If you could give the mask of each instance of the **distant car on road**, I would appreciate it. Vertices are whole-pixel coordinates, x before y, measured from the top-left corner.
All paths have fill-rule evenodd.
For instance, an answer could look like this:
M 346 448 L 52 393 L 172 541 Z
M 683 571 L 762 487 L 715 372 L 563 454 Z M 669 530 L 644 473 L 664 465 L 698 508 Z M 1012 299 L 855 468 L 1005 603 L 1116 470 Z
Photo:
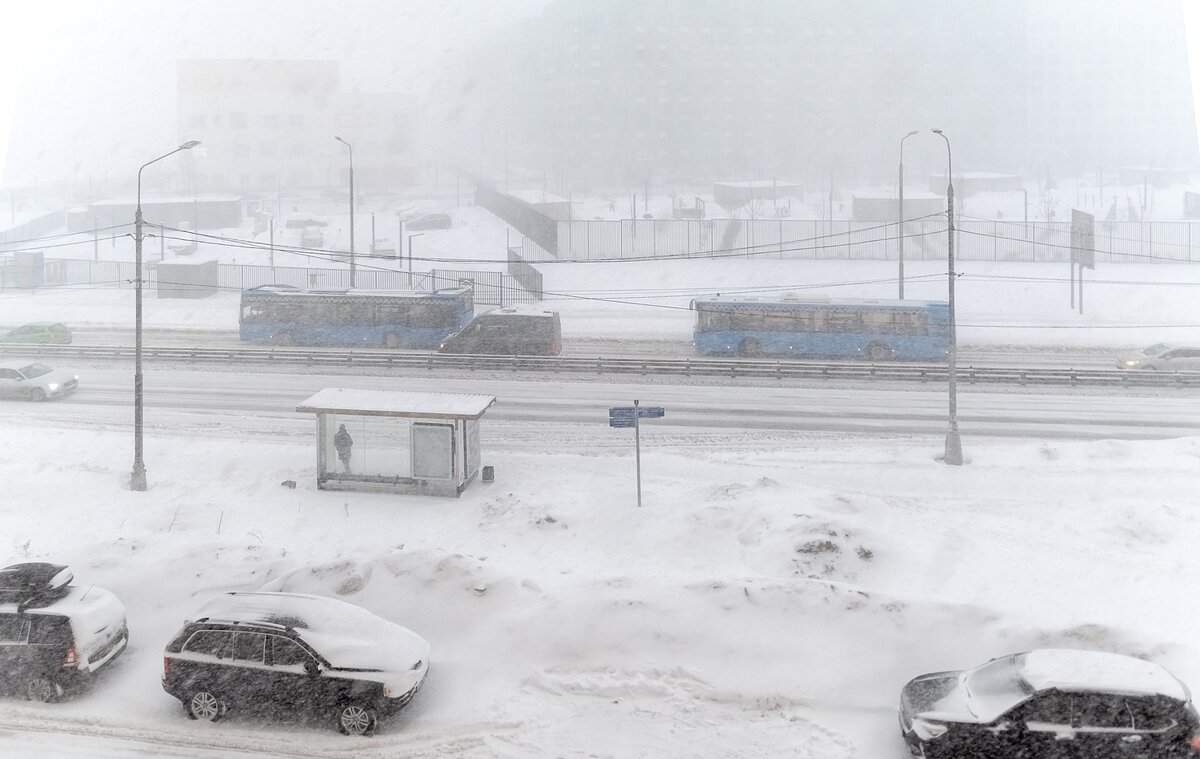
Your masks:
M 1159 370 L 1200 371 L 1200 348 L 1179 346 L 1163 343 L 1159 343 L 1121 357 L 1117 362 L 1118 368 L 1129 370 Z
M 996 658 L 972 670 L 931 673 L 915 678 L 902 688 L 899 714 L 901 731 L 912 756 L 924 759 L 970 757 L 982 759 L 1087 759 L 1105 757 L 1128 759 L 1170 759 L 1200 756 L 1200 722 L 1186 686 L 1160 665 L 1137 658 L 1104 652 L 1060 649 L 1042 649 Z
M 28 562 L 0 568 L 0 682 L 9 688 L 16 687 L 30 700 L 52 702 L 86 685 L 98 670 L 112 662 L 126 647 L 128 640 L 125 607 L 110 591 L 89 584 L 81 586 L 72 585 L 73 575 L 66 566 L 42 562 Z
M 441 353 L 546 356 L 560 355 L 562 348 L 561 324 L 558 312 L 526 307 L 505 307 L 476 316 L 473 321 L 457 333 L 444 340 L 437 350 Z
M 190 718 L 217 721 L 231 708 L 264 709 L 283 713 L 306 712 L 317 720 L 329 719 L 343 734 L 364 735 L 374 732 L 379 715 L 391 713 L 407 705 L 424 683 L 429 669 L 430 645 L 415 633 L 355 605 L 322 596 L 267 592 L 231 592 L 215 598 L 198 610 L 166 646 L 163 662 L 162 687 L 180 701 Z
M 66 371 L 53 369 L 43 364 L 26 359 L 0 361 L 0 397 L 19 398 L 29 400 L 40 401 L 69 394 L 78 388 L 78 376 Z
M 300 243 L 301 247 L 310 248 L 318 248 L 322 246 L 324 242 L 324 237 L 320 228 L 315 226 L 310 226 L 302 229 L 300 237 Z
M 9 343 L 52 344 L 70 344 L 72 340 L 72 333 L 63 323 L 46 321 L 26 324 L 13 329 L 0 336 L 0 342 Z

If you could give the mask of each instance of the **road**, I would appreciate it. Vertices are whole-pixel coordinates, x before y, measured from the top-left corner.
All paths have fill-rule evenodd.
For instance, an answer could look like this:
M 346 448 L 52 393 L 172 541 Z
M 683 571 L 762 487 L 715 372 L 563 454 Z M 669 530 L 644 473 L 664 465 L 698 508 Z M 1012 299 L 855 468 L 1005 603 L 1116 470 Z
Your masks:
M 928 435 L 944 431 L 947 419 L 946 387 L 859 384 L 833 387 L 772 387 L 653 384 L 601 380 L 547 381 L 542 377 L 520 379 L 479 376 L 404 376 L 381 369 L 369 376 L 356 373 L 334 374 L 280 373 L 162 366 L 150 364 L 145 371 L 145 397 L 148 419 L 159 409 L 210 414 L 228 412 L 227 422 L 235 426 L 254 416 L 261 431 L 277 426 L 288 434 L 309 432 L 311 418 L 294 413 L 296 405 L 325 386 L 496 394 L 498 401 L 485 420 L 519 427 L 532 421 L 605 426 L 609 406 L 628 405 L 633 399 L 667 408 L 667 418 L 651 423 L 664 434 L 693 435 L 699 429 L 776 432 Z M 1135 395 L 1120 390 L 1000 392 L 959 385 L 958 416 L 963 436 L 1153 439 L 1193 435 L 1200 427 L 1200 406 L 1190 392 L 1148 391 Z M 39 405 L 21 404 L 21 415 L 69 426 L 74 418 L 111 418 L 113 424 L 125 424 L 132 397 L 132 374 L 127 364 L 79 368 L 81 389 L 72 397 Z

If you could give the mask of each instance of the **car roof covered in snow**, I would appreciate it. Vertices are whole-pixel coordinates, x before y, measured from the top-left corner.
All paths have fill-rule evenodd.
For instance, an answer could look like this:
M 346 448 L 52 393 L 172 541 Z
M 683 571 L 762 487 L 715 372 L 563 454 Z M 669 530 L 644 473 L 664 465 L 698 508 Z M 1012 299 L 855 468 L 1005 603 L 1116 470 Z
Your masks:
M 1073 691 L 1117 692 L 1130 694 L 1161 695 L 1185 701 L 1190 697 L 1186 686 L 1163 667 L 1155 663 L 1129 656 L 1105 652 L 1067 649 L 1039 649 L 1026 653 L 1021 668 L 1022 677 L 1037 690 L 1058 689 Z
M 279 625 L 293 629 L 334 667 L 392 670 L 403 670 L 411 667 L 416 660 L 428 660 L 429 646 L 420 636 L 404 627 L 382 618 L 359 606 L 328 597 L 303 594 L 268 592 L 232 592 L 212 598 L 193 617 L 194 621 L 229 622 L 253 622 Z

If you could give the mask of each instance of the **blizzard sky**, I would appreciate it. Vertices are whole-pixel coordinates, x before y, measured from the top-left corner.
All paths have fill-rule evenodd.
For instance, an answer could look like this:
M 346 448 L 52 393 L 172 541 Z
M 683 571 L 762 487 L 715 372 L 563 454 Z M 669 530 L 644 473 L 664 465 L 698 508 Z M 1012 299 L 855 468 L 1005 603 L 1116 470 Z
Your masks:
M 173 73 L 155 62 L 174 57 L 329 57 L 343 61 L 343 77 L 350 88 L 385 89 L 379 82 L 395 83 L 396 89 L 421 93 L 441 55 L 472 47 L 477 37 L 492 32 L 509 20 L 537 13 L 547 0 L 456 0 L 452 3 L 414 0 L 389 5 L 359 0 L 343 3 L 303 0 L 292 3 L 244 3 L 227 0 L 207 0 L 190 10 L 179 0 L 48 0 L 37 3 L 5 3 L 1 17 L 10 33 L 0 51 L 0 175 L 2 179 L 14 114 L 21 88 L 38 88 L 53 93 L 56 83 L 78 74 L 68 63 L 78 56 L 87 56 L 91 70 L 105 77 L 127 77 L 129 98 L 121 103 L 108 102 L 100 92 L 86 109 L 105 121 L 104 127 L 89 131 L 84 123 L 64 126 L 63 140 L 72 140 L 77 153 L 110 151 L 111 146 L 88 144 L 89 135 L 109 132 L 114 122 L 129 124 L 129 133 L 137 132 L 136 109 L 155 107 L 150 98 L 138 100 L 139 76 L 147 94 L 172 86 Z M 1200 81 L 1200 0 L 1181 0 L 1185 10 L 1193 82 Z M 72 81 L 71 97 L 87 97 L 88 88 Z M 376 24 L 380 13 L 401 23 Z M 304 24 L 297 24 L 288 14 L 303 15 Z M 1095 4 L 1098 13 L 1112 0 Z M 148 156 L 163 146 L 147 147 Z M 53 118 L 53 98 L 46 114 Z M 372 51 L 387 50 L 387 55 L 374 55 Z M 60 103 L 63 116 L 71 113 Z

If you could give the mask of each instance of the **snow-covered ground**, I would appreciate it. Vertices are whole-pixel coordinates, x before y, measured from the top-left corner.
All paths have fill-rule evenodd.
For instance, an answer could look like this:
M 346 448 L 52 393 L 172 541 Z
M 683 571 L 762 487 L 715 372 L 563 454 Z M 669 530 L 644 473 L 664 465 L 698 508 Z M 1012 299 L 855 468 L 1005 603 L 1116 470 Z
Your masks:
M 85 695 L 55 706 L 0 699 L 0 756 L 225 756 L 245 750 L 272 756 L 902 757 L 894 709 L 900 686 L 916 673 L 975 665 L 990 657 L 1041 645 L 1094 648 L 1153 658 L 1192 684 L 1200 683 L 1199 613 L 1188 600 L 1200 572 L 1194 556 L 1200 525 L 1192 507 L 1200 437 L 1153 441 L 971 440 L 963 468 L 937 463 L 941 437 L 913 434 L 848 435 L 672 427 L 671 416 L 642 428 L 643 508 L 635 507 L 631 435 L 596 424 L 483 419 L 484 459 L 498 471 L 496 483 L 472 485 L 458 500 L 316 491 L 311 417 L 272 410 L 149 409 L 147 443 L 151 490 L 128 492 L 131 414 L 81 393 L 69 402 L 35 406 L 5 402 L 0 430 L 0 563 L 31 559 L 67 562 L 79 581 L 109 587 L 129 605 L 130 650 Z M 263 587 L 335 595 L 416 630 L 434 646 L 431 681 L 412 704 L 371 739 L 346 739 L 324 726 L 254 721 L 234 715 L 218 725 L 191 723 L 159 686 L 162 647 L 187 615 L 216 592 Z M 961 343 L 1119 346 L 1190 338 L 1200 326 L 1193 297 L 1200 270 L 1182 266 L 1107 266 L 1088 273 L 1086 316 L 1069 310 L 1065 267 L 964 263 L 958 288 Z M 891 263 L 740 261 L 547 265 L 546 282 L 568 337 L 689 339 L 688 299 L 704 292 L 775 288 L 891 298 Z M 0 324 L 52 318 L 74 324 L 130 326 L 133 304 L 128 288 L 101 287 L 0 294 Z M 161 328 L 235 329 L 237 295 L 231 292 L 200 301 L 146 300 L 146 322 Z M 909 298 L 943 298 L 946 278 L 935 263 L 909 263 Z M 503 226 L 473 236 L 490 257 L 503 245 Z M 247 372 L 244 382 L 269 394 L 268 377 Z M 434 234 L 414 241 L 441 249 Z

